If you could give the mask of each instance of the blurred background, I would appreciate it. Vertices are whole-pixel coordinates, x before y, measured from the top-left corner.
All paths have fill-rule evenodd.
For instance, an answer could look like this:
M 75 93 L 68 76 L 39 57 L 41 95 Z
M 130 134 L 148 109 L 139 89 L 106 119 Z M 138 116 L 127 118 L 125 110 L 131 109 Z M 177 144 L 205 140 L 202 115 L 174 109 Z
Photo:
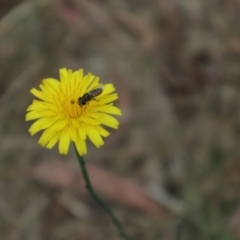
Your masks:
M 98 150 L 89 143 L 89 153 L 85 158 L 95 190 L 109 203 L 129 234 L 140 240 L 150 239 L 179 240 L 229 240 L 240 239 L 240 82 L 240 2 L 236 0 L 108 0 L 103 1 L 95 0 L 2 0 L 0 7 L 0 240 L 91 240 L 120 239 L 116 230 L 106 214 L 85 192 L 80 170 L 73 149 L 68 156 L 60 156 L 57 147 L 50 151 L 38 145 L 39 134 L 31 138 L 28 132 L 31 122 L 25 122 L 26 107 L 33 101 L 29 89 L 38 86 L 43 78 L 59 76 L 59 68 L 64 67 L 76 70 L 80 68 L 99 76 L 103 83 L 115 83 L 119 97 L 117 104 L 123 111 L 119 130 L 112 130 L 103 147 Z

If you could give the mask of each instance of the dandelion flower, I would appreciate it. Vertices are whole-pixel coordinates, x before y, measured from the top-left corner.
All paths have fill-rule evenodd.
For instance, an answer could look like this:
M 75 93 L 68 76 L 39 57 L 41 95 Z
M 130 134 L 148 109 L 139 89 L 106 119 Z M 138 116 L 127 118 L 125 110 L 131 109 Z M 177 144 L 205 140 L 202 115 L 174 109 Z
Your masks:
M 68 154 L 70 143 L 74 143 L 79 154 L 83 155 L 87 153 L 86 139 L 89 139 L 98 148 L 104 144 L 103 137 L 107 137 L 109 133 L 102 125 L 116 129 L 118 128 L 119 122 L 112 115 L 121 115 L 121 110 L 112 104 L 118 97 L 112 84 L 101 85 L 98 77 L 90 73 L 84 76 L 83 69 L 74 71 L 63 68 L 60 71 L 60 81 L 52 78 L 44 79 L 40 85 L 40 90 L 33 88 L 30 92 L 40 100 L 33 100 L 32 104 L 27 108 L 26 121 L 35 120 L 29 129 L 30 134 L 33 135 L 42 130 L 44 130 L 39 140 L 39 144 L 44 147 L 51 149 L 54 145 L 58 143 L 59 150 L 60 154 Z

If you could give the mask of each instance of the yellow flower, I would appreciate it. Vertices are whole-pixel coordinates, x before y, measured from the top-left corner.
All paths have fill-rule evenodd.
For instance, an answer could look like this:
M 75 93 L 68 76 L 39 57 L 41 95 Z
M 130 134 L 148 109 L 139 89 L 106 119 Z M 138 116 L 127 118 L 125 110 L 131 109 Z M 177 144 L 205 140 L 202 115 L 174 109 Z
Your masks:
M 114 93 L 115 89 L 112 84 L 107 84 L 103 85 L 99 84 L 99 77 L 89 73 L 84 77 L 83 69 L 76 71 L 68 70 L 63 67 L 60 71 L 60 81 L 52 78 L 44 79 L 40 85 L 40 90 L 33 88 L 30 92 L 41 100 L 33 100 L 32 104 L 27 108 L 26 121 L 32 120 L 36 120 L 29 129 L 30 134 L 33 135 L 41 130 L 44 130 L 39 140 L 39 144 L 50 149 L 59 141 L 59 150 L 60 154 L 67 154 L 70 146 L 70 142 L 73 141 L 79 154 L 83 155 L 87 153 L 86 140 L 88 137 L 97 148 L 104 144 L 102 137 L 107 137 L 109 133 L 102 125 L 117 129 L 119 122 L 109 114 L 117 115 L 121 115 L 120 109 L 114 106 L 112 102 L 119 98 L 116 92 Z

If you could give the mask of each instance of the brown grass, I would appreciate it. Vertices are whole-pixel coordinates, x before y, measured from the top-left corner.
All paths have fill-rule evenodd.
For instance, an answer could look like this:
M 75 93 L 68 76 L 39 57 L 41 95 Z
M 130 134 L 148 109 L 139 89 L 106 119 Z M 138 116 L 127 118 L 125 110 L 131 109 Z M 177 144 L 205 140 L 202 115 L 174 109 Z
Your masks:
M 103 82 L 114 82 L 120 97 L 118 105 L 123 111 L 120 129 L 112 132 L 104 147 L 97 149 L 90 146 L 86 161 L 100 165 L 124 181 L 134 180 L 153 202 L 159 204 L 159 209 L 166 208 L 156 216 L 144 208 L 128 203 L 129 196 L 136 197 L 135 192 L 125 192 L 126 196 L 113 194 L 107 197 L 129 233 L 139 240 L 152 239 L 175 239 L 176 223 L 180 218 L 182 234 L 181 239 L 208 239 L 227 240 L 240 239 L 240 216 L 239 212 L 240 184 L 240 98 L 239 94 L 240 84 L 240 5 L 238 0 L 210 1 L 194 0 L 190 1 L 162 0 L 139 1 L 57 0 L 29 0 L 2 6 L 0 25 L 0 158 L 0 240 L 51 240 L 80 239 L 92 240 L 119 239 L 116 230 L 104 212 L 90 199 L 68 184 L 69 176 L 65 176 L 62 172 L 58 173 L 64 186 L 60 184 L 53 185 L 41 178 L 34 177 L 31 170 L 40 165 L 43 160 L 60 160 L 57 149 L 50 151 L 37 145 L 38 136 L 30 137 L 27 130 L 30 124 L 24 121 L 26 108 L 32 100 L 29 91 L 32 87 L 37 87 L 42 79 L 51 76 L 57 78 L 59 67 L 81 68 L 100 76 Z M 80 174 L 73 151 L 60 161 L 67 161 L 74 173 L 77 181 Z M 101 184 L 101 173 L 97 182 Z M 108 189 L 104 182 L 104 190 Z

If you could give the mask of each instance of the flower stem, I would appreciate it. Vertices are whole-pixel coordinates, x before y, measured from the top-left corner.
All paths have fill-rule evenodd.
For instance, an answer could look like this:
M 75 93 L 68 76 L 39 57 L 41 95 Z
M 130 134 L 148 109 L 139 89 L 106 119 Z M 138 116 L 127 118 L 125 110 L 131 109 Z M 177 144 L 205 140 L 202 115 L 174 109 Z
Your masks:
M 124 230 L 122 225 L 119 221 L 115 215 L 109 207 L 96 193 L 93 188 L 90 180 L 88 174 L 86 167 L 85 162 L 82 156 L 81 157 L 75 147 L 75 151 L 77 155 L 77 156 L 81 169 L 85 183 L 85 187 L 89 193 L 94 199 L 94 200 L 98 202 L 99 206 L 100 204 L 109 216 L 112 221 L 116 227 L 118 231 L 120 236 L 124 239 L 131 240 L 135 240 L 127 234 Z
M 182 226 L 183 228 L 183 223 L 184 219 L 182 218 L 178 220 L 176 224 L 175 235 L 175 240 L 180 240 L 181 236 Z
M 175 235 L 175 240 L 180 240 L 180 231 L 181 225 L 180 227 L 179 223 L 177 223 Z

